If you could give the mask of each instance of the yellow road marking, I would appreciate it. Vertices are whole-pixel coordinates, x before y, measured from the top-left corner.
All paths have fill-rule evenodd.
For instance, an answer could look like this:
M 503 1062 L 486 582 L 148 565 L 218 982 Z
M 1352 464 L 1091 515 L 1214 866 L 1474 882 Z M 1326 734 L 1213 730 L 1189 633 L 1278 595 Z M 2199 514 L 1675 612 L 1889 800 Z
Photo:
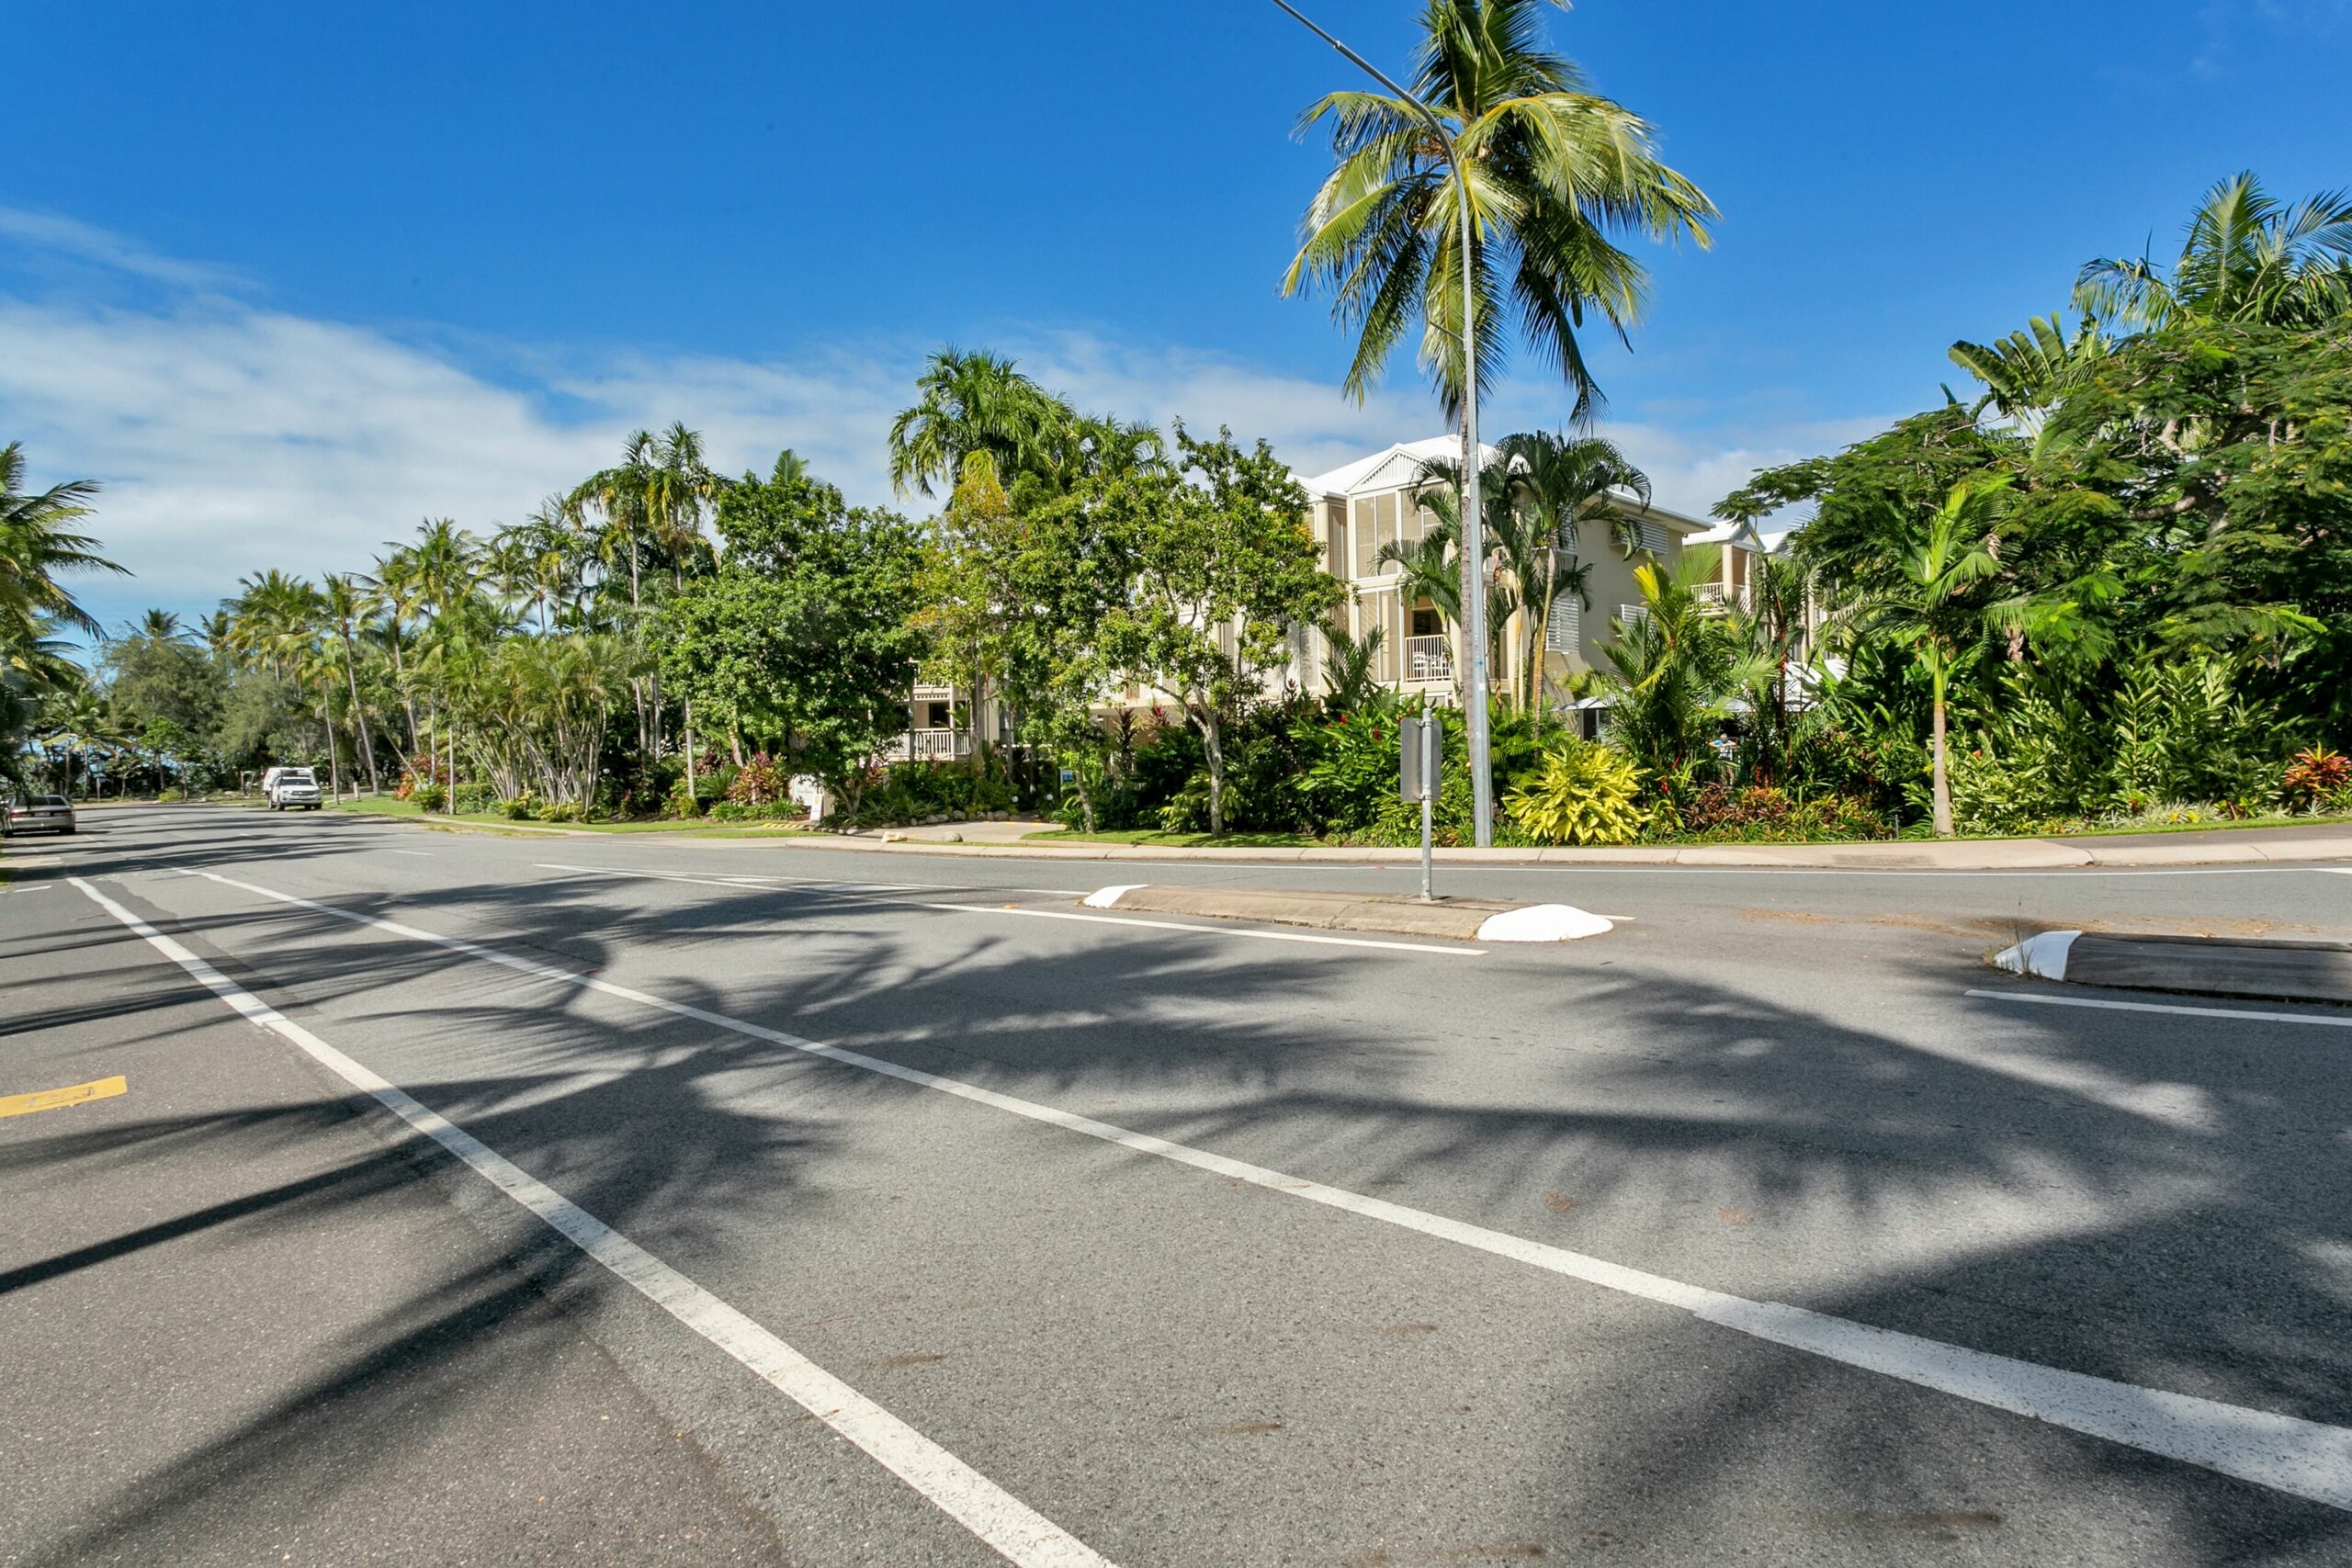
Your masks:
M 127 1080 L 122 1075 L 63 1088 L 0 1098 L 0 1119 L 123 1095 L 127 1092 Z

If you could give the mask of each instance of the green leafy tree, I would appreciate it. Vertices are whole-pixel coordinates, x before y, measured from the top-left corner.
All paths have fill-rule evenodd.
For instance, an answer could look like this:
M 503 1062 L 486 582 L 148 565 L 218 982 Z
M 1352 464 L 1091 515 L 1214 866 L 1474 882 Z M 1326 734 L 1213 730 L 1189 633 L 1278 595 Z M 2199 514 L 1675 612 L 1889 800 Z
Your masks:
M 1292 628 L 1317 624 L 1344 598 L 1344 588 L 1320 568 L 1320 550 L 1307 525 L 1307 498 L 1264 441 L 1246 452 L 1222 429 L 1215 441 L 1197 441 L 1179 424 L 1173 460 L 1102 480 L 1092 500 L 1112 552 L 1130 565 L 1125 594 L 1102 627 L 1102 646 L 1111 668 L 1173 697 L 1202 740 L 1207 762 L 1210 831 L 1224 832 L 1225 726 L 1257 694 L 1267 673 L 1285 661 Z
M 704 711 L 783 741 L 800 763 L 833 783 L 854 801 L 866 763 L 904 724 L 907 695 L 922 644 L 910 622 L 922 558 L 919 532 L 895 513 L 848 507 L 838 490 L 817 479 L 787 451 L 764 482 L 747 475 L 720 497 L 716 528 L 727 547 L 715 573 L 688 581 L 665 607 L 660 656 L 672 684 Z

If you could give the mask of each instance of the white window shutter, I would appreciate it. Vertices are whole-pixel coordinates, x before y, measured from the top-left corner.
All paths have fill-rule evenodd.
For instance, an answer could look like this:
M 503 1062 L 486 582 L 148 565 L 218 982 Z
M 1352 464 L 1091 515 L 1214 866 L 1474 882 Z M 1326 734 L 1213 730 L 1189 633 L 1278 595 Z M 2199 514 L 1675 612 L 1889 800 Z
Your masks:
M 1572 655 L 1580 651 L 1580 597 L 1574 590 L 1555 593 L 1545 630 L 1546 651 Z

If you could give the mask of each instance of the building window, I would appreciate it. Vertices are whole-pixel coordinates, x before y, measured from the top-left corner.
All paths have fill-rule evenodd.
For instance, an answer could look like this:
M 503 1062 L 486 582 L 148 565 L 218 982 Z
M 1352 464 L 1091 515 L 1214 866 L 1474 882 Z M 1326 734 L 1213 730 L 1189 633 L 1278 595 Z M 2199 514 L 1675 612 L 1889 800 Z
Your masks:
M 923 722 L 919 728 L 944 729 L 952 728 L 951 703 L 944 701 L 931 700 L 923 703 Z
M 1579 594 L 1575 590 L 1566 590 L 1555 595 L 1545 627 L 1544 640 L 1546 651 L 1568 655 L 1577 654 L 1580 650 L 1580 620 L 1582 605 Z
M 1628 631 L 1649 621 L 1651 614 L 1645 605 L 1637 604 L 1623 604 L 1619 606 L 1617 618 L 1621 626 Z
M 1408 635 L 1416 637 L 1442 635 L 1442 627 L 1440 613 L 1436 608 L 1425 604 L 1415 606 L 1411 611 Z

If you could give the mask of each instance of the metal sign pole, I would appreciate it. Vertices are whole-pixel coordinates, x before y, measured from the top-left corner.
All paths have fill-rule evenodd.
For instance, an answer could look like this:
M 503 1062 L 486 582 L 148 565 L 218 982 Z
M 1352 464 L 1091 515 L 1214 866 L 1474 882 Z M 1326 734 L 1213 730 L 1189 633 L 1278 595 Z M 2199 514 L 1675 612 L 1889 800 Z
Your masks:
M 1421 836 L 1420 896 L 1423 902 L 1432 901 L 1432 865 L 1433 805 L 1438 761 L 1435 739 L 1441 729 L 1436 720 L 1425 718 L 1421 727 L 1421 768 L 1420 772 Z

